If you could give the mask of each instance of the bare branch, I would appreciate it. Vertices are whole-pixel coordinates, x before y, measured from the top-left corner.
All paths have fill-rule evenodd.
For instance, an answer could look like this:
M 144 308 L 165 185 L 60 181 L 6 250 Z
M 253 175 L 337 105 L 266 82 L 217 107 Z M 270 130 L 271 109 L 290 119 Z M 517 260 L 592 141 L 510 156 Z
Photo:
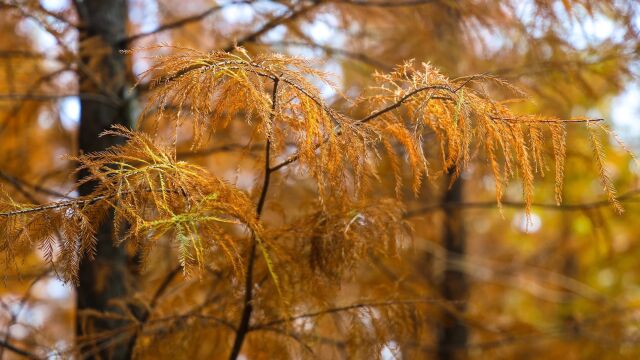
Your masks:
M 57 191 L 47 188 L 41 186 L 36 184 L 32 184 L 24 180 L 6 173 L 0 170 L 0 178 L 12 184 L 18 191 L 23 192 L 25 187 L 31 188 L 33 191 L 52 196 L 60 197 L 65 198 L 70 198 L 70 197 Z
M 179 265 L 167 274 L 154 294 L 149 304 L 149 308 L 144 310 L 142 314 L 139 318 L 139 324 L 138 326 L 139 330 L 134 333 L 129 340 L 127 348 L 127 354 L 132 357 L 138 337 L 140 333 L 144 329 L 144 325 L 148 322 L 152 311 L 156 306 L 158 301 L 162 295 L 167 289 L 175 277 L 179 274 L 182 269 L 182 265 Z
M 0 340 L 0 347 L 4 348 L 14 353 L 25 357 L 29 359 L 41 359 L 40 357 L 26 350 L 17 347 L 8 342 L 6 342 L 2 340 Z
M 255 31 L 237 40 L 223 49 L 228 52 L 233 50 L 236 46 L 241 46 L 247 43 L 256 41 L 261 36 L 265 34 L 274 28 L 284 23 L 295 19 L 305 14 L 322 4 L 322 1 L 316 0 L 309 5 L 298 8 L 293 8 L 289 11 L 268 21 Z
M 24 294 L 20 300 L 17 306 L 15 311 L 11 311 L 9 323 L 6 326 L 7 332 L 4 334 L 4 338 L 0 341 L 0 359 L 4 358 L 3 357 L 4 351 L 5 348 L 14 352 L 16 351 L 12 349 L 1 344 L 10 344 L 11 336 L 10 327 L 17 323 L 18 319 L 23 311 L 27 303 L 31 297 L 33 288 L 34 288 L 35 284 L 45 277 L 51 272 L 48 268 L 47 270 L 43 272 L 38 275 L 31 281 Z M 28 355 L 20 354 L 28 357 Z
M 244 4 L 251 4 L 255 2 L 255 0 L 238 0 L 223 4 L 213 6 L 202 12 L 194 15 L 188 16 L 178 20 L 161 25 L 155 29 L 149 31 L 136 34 L 127 37 L 119 41 L 118 45 L 121 49 L 125 48 L 133 42 L 142 38 L 146 37 L 170 30 L 182 27 L 182 26 L 202 20 L 229 6 Z
M 0 94 L 0 101 L 14 101 L 18 100 L 25 101 L 52 101 L 62 99 L 62 98 L 77 97 L 84 99 L 92 100 L 106 104 L 106 105 L 115 106 L 115 105 L 110 98 L 101 94 L 80 93 L 78 94 L 37 94 L 33 93 L 19 94 L 14 94 L 11 93 L 7 94 Z
M 412 210 L 406 212 L 404 216 L 406 218 L 414 217 L 448 208 L 477 209 L 497 208 L 499 204 L 495 201 L 487 201 L 485 202 L 446 203 L 441 203 L 431 204 L 424 207 Z M 555 211 L 578 211 L 610 206 L 610 201 L 606 199 L 597 201 L 571 204 L 561 204 L 559 205 L 547 203 L 532 203 L 530 206 Z M 635 198 L 640 194 L 640 189 L 635 189 L 620 195 L 617 199 L 622 202 L 630 202 L 636 200 Z M 525 202 L 508 201 L 501 201 L 502 207 L 517 208 L 526 208 Z
M 371 57 L 370 57 L 363 53 L 355 52 L 340 48 L 334 47 L 327 45 L 323 45 L 311 42 L 281 41 L 279 42 L 261 42 L 258 44 L 273 47 L 281 46 L 288 47 L 304 47 L 322 50 L 328 55 L 338 55 L 350 59 L 387 71 L 391 70 L 393 68 L 385 63 Z
M 406 0 L 384 1 L 376 1 L 354 0 L 336 0 L 332 3 L 341 4 L 347 4 L 356 6 L 375 7 L 391 8 L 396 7 L 409 7 L 414 6 L 425 5 L 435 3 L 439 0 Z
M 330 308 L 314 312 L 274 320 L 250 327 L 252 331 L 262 329 L 276 325 L 306 318 L 310 318 L 335 313 L 364 308 L 387 307 L 389 306 L 404 305 L 433 304 L 446 303 L 453 303 L 438 299 L 419 299 L 415 300 L 398 300 L 379 302 L 363 303 L 359 303 L 338 307 Z M 460 302 L 459 300 L 454 303 Z

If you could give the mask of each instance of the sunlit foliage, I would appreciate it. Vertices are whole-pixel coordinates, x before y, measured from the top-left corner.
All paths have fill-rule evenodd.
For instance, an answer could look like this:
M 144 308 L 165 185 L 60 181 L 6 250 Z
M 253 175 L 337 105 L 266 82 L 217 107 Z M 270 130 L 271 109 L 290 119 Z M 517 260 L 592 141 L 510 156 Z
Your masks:
M 617 265 L 601 255 L 637 251 L 626 218 L 612 218 L 632 208 L 636 191 L 616 191 L 636 181 L 628 172 L 630 151 L 607 126 L 606 102 L 635 77 L 638 7 L 629 1 L 528 1 L 369 1 L 222 2 L 192 17 L 179 18 L 201 4 L 158 1 L 157 16 L 167 23 L 147 33 L 128 23 L 132 35 L 109 45 L 97 37 L 74 38 L 85 30 L 73 8 L 53 13 L 36 1 L 2 2 L 12 20 L 31 19 L 55 37 L 58 53 L 23 52 L 27 60 L 16 66 L 14 56 L 0 49 L 0 63 L 9 69 L 0 80 L 12 106 L 0 106 L 0 147 L 10 155 L 0 161 L 0 256 L 4 283 L 26 293 L 18 308 L 29 306 L 31 287 L 50 277 L 77 286 L 82 262 L 101 261 L 97 246 L 102 224 L 111 224 L 112 246 L 125 249 L 131 260 L 130 296 L 111 301 L 109 311 L 79 311 L 76 325 L 91 333 L 92 320 L 114 323 L 113 330 L 78 337 L 74 343 L 56 343 L 29 330 L 30 338 L 19 338 L 9 328 L 20 323 L 20 314 L 0 300 L 10 315 L 1 350 L 15 343 L 40 355 L 50 350 L 62 357 L 91 356 L 105 349 L 123 348 L 134 358 L 281 358 L 427 358 L 439 351 L 434 344 L 449 316 L 460 319 L 473 335 L 461 350 L 466 356 L 580 353 L 602 355 L 602 348 L 579 345 L 595 335 L 634 355 L 635 328 L 623 316 L 636 310 L 629 286 L 637 277 L 631 269 L 625 281 L 612 276 L 637 264 L 631 255 Z M 124 107 L 135 118 L 130 127 L 105 124 L 102 136 L 123 141 L 102 151 L 76 154 L 75 127 L 64 120 L 64 99 L 77 99 Z M 570 42 L 564 22 L 583 22 L 610 19 L 617 29 L 607 40 L 581 45 Z M 113 53 L 127 58 L 131 87 L 123 94 L 108 91 L 114 81 L 99 69 Z M 438 284 L 445 272 L 455 272 L 474 286 L 468 298 L 449 299 Z M 464 253 L 453 252 L 438 240 L 447 227 L 470 233 Z M 450 203 L 444 194 L 463 178 L 469 199 Z M 251 10 L 251 21 L 234 23 L 223 10 L 235 7 Z M 311 29 L 325 24 L 335 38 L 321 43 Z M 523 340 L 549 337 L 549 349 Z M 19 39 L 12 21 L 3 37 Z M 613 284 L 608 293 L 593 290 L 600 282 Z M 34 280 L 26 289 L 18 283 L 21 276 Z M 149 0 L 135 0 L 131 8 L 148 6 Z M 99 286 L 109 287 L 104 274 L 97 274 Z M 495 209 L 479 215 L 466 209 Z M 70 71 L 75 74 L 71 81 L 59 75 Z M 168 40 L 177 46 L 152 45 Z M 567 212 L 557 217 L 542 211 Z M 91 194 L 77 195 L 90 185 Z M 74 316 L 71 308 L 58 312 Z

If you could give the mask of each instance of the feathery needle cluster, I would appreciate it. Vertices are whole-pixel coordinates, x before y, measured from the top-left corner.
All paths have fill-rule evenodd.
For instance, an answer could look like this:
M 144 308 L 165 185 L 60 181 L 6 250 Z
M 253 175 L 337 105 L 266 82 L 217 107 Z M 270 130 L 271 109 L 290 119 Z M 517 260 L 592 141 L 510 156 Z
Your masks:
M 402 217 L 387 205 L 400 209 L 405 168 L 410 169 L 411 188 L 417 194 L 425 177 L 431 180 L 452 169 L 457 177 L 475 155 L 485 160 L 495 177 L 497 201 L 501 200 L 506 184 L 519 177 L 527 212 L 532 202 L 535 177 L 544 175 L 547 168 L 543 147 L 550 141 L 553 150 L 557 202 L 561 200 L 568 123 L 584 123 L 592 133 L 600 119 L 561 119 L 515 114 L 509 107 L 509 101 L 495 101 L 486 90 L 496 86 L 518 91 L 503 81 L 487 74 L 449 79 L 431 65 L 408 62 L 388 74 L 375 74 L 376 85 L 352 103 L 352 107 L 338 112 L 323 100 L 316 82 L 329 83 L 327 74 L 315 69 L 313 63 L 303 59 L 275 54 L 251 55 L 241 47 L 234 51 L 204 53 L 188 49 L 158 58 L 146 76 L 151 78 L 152 94 L 140 122 L 153 121 L 156 129 L 168 122 L 176 128 L 170 145 L 163 145 L 158 131 L 151 135 L 117 126 L 103 135 L 127 137 L 127 143 L 105 151 L 72 158 L 90 175 L 79 182 L 96 184 L 90 196 L 39 206 L 4 200 L 0 214 L 4 236 L 0 248 L 9 262 L 31 246 L 39 246 L 51 262 L 56 251 L 64 279 L 75 280 L 80 259 L 95 255 L 95 232 L 106 215 L 113 212 L 116 244 L 125 243 L 145 255 L 161 237 L 171 237 L 177 245 L 179 261 L 187 274 L 212 262 L 235 270 L 236 275 L 244 272 L 242 251 L 255 237 L 274 281 L 278 280 L 270 253 L 276 249 L 308 252 L 309 267 L 336 279 L 374 245 L 364 239 L 379 238 L 385 249 L 394 249 L 398 231 L 384 229 Z M 267 143 L 267 176 L 292 164 L 315 180 L 318 198 L 317 208 L 295 226 L 267 231 L 249 195 L 194 164 L 175 160 L 179 126 L 190 120 L 195 149 L 216 131 L 241 118 Z M 379 165 L 387 157 L 396 178 L 395 201 L 372 195 L 373 181 L 380 178 Z M 603 162 L 603 151 L 596 135 L 591 136 L 602 182 L 614 207 L 621 211 Z M 296 259 L 295 254 L 280 254 L 280 259 Z M 436 142 L 426 139 L 435 135 Z

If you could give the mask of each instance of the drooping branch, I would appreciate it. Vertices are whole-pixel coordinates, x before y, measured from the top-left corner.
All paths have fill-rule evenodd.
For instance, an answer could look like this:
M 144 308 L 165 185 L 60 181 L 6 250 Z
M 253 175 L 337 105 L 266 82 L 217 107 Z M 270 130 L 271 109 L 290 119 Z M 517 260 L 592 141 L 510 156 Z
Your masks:
M 440 90 L 455 95 L 472 81 L 484 74 L 480 74 L 458 79 L 461 80 L 465 80 L 461 84 L 454 88 L 447 85 L 438 85 L 440 84 L 423 86 L 412 90 L 407 93 L 391 104 L 373 112 L 369 115 L 359 120 L 355 121 L 355 125 L 358 126 L 365 124 L 381 116 L 398 108 L 417 95 L 427 91 Z M 539 120 L 540 123 L 584 123 L 601 121 L 604 119 L 556 119 L 552 120 Z M 276 171 L 295 162 L 299 159 L 300 154 L 296 153 L 272 168 L 273 171 Z M 511 121 L 516 120 L 511 118 L 496 118 L 493 120 L 498 120 Z M 317 145 L 318 148 L 325 144 L 326 140 Z M 339 128 L 336 135 L 340 135 Z
M 354 122 L 355 126 L 360 126 L 393 110 L 399 107 L 410 98 L 422 92 L 430 90 L 443 90 L 455 93 L 459 88 L 455 90 L 445 85 L 430 85 L 415 89 L 404 95 L 398 100 L 390 105 L 378 110 L 363 118 Z M 300 154 L 296 153 L 272 168 L 273 171 L 277 171 L 282 168 L 287 166 L 299 160 Z M 317 145 L 317 148 L 321 148 L 327 141 L 326 139 Z M 339 129 L 337 129 L 337 135 L 341 135 Z
M 235 40 L 230 44 L 221 49 L 226 52 L 231 52 L 236 48 L 245 44 L 256 41 L 261 36 L 278 26 L 290 21 L 294 20 L 299 17 L 320 5 L 321 1 L 314 1 L 309 5 L 294 9 L 287 12 L 268 21 L 256 30 L 240 38 Z M 221 66 L 225 64 L 212 64 L 205 62 L 199 62 L 183 69 L 182 69 L 174 74 L 158 80 L 158 83 L 167 83 L 183 76 L 193 71 L 207 67 L 211 67 L 215 65 Z M 273 80 L 273 75 L 269 74 L 257 74 L 259 75 L 268 77 Z M 142 83 L 139 88 L 146 88 Z
M 386 107 L 385 107 L 374 112 L 360 120 L 357 121 L 357 123 L 362 124 L 366 123 L 387 113 L 391 111 L 400 107 L 404 103 L 414 96 L 418 94 L 426 91 L 435 90 L 441 90 L 449 92 L 454 94 L 465 85 L 464 84 L 459 87 L 455 89 L 445 85 L 430 85 L 421 87 L 413 90 L 403 96 L 395 102 Z

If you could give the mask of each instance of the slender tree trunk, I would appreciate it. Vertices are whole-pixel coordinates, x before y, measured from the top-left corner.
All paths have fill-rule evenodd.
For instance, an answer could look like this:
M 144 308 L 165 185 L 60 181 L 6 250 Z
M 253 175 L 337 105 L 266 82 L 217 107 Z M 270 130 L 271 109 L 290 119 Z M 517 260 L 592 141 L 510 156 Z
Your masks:
M 444 271 L 439 286 L 442 298 L 447 301 L 455 302 L 455 308 L 459 314 L 464 312 L 466 308 L 465 303 L 469 294 L 469 287 L 465 272 L 451 267 L 451 263 L 463 260 L 466 252 L 465 231 L 463 212 L 458 208 L 445 206 L 445 215 L 442 238 L 442 245 L 447 251 Z M 469 332 L 465 323 L 456 314 L 446 311 L 443 315 L 438 331 L 438 343 L 437 351 L 438 359 L 444 360 L 464 358 Z M 463 180 L 459 177 L 446 193 L 443 200 L 444 204 L 453 203 L 463 202 Z
M 125 96 L 127 89 L 125 59 L 115 44 L 126 35 L 127 11 L 127 0 L 76 0 L 75 5 L 83 26 L 80 36 L 81 44 L 91 44 L 91 49 L 85 52 L 80 69 L 80 92 L 108 95 L 111 100 L 107 103 L 93 100 L 89 97 L 83 97 L 81 103 L 81 116 L 78 136 L 79 152 L 85 153 L 103 150 L 123 140 L 112 137 L 99 137 L 100 133 L 117 123 L 129 127 L 130 121 Z M 89 343 L 80 347 L 80 352 L 92 354 L 89 358 L 100 359 L 128 359 L 126 333 L 116 330 L 124 325 L 121 321 L 91 318 L 83 318 L 82 311 L 89 309 L 100 311 L 117 311 L 113 305 L 113 299 L 124 299 L 131 291 L 128 281 L 131 277 L 129 271 L 129 260 L 125 248 L 113 246 L 113 226 L 108 217 L 100 226 L 97 232 L 97 255 L 95 259 L 84 259 L 81 264 L 77 299 L 76 333 L 80 344 L 85 344 L 99 334 L 114 331 L 111 335 Z M 92 192 L 95 184 L 87 183 L 79 188 L 80 195 L 86 195 Z M 78 176 L 82 178 L 87 174 L 81 171 Z

